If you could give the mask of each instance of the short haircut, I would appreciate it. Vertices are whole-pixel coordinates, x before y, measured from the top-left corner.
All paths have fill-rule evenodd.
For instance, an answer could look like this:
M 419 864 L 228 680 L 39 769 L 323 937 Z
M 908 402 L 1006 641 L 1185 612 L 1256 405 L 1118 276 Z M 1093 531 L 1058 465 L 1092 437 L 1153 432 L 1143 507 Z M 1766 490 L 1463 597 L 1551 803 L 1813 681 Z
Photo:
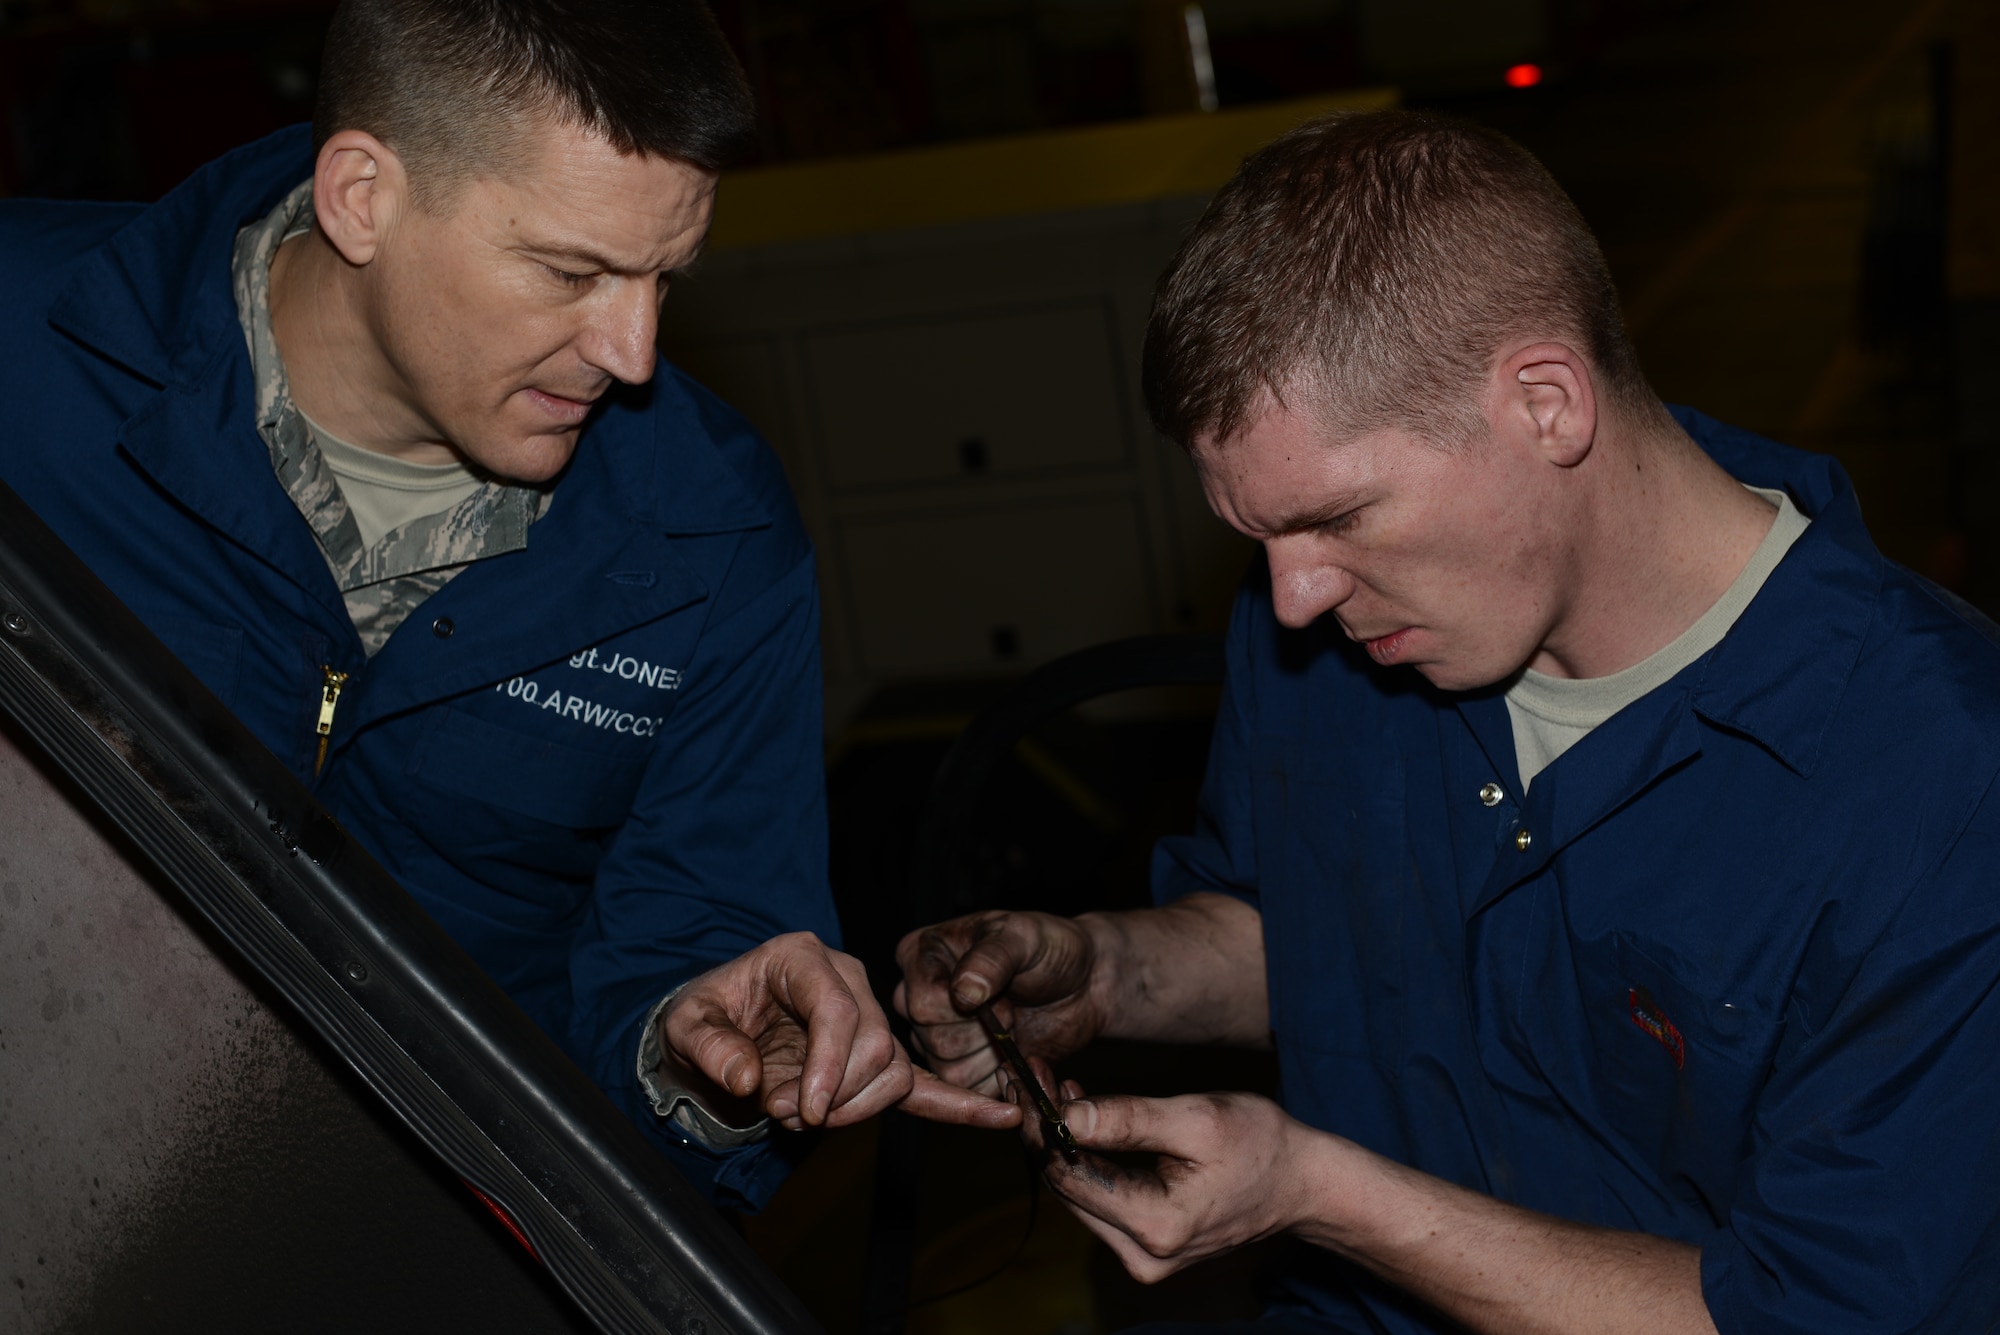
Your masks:
M 323 54 L 314 128 L 315 152 L 339 130 L 362 129 L 388 144 L 405 161 L 418 202 L 435 207 L 471 175 L 503 172 L 521 162 L 528 146 L 522 130 L 543 117 L 596 133 L 618 150 L 679 159 L 714 172 L 744 149 L 754 130 L 754 107 L 741 69 L 702 0 L 344 0 L 331 22 Z
M 1252 424 L 1268 394 L 1285 407 L 1312 410 L 1337 431 L 1354 435 L 1394 426 L 1449 448 L 1484 432 L 1477 394 L 1505 340 L 1541 336 L 1568 343 L 1590 359 L 1600 393 L 1642 413 L 1655 403 L 1624 330 L 1617 294 L 1597 242 L 1568 197 L 1531 153 L 1497 132 L 1430 114 L 1385 111 L 1331 116 L 1306 123 L 1253 155 L 1213 199 L 1159 283 L 1145 343 L 1142 377 L 1149 411 L 1160 432 L 1189 449 L 1205 437 L 1224 442 Z

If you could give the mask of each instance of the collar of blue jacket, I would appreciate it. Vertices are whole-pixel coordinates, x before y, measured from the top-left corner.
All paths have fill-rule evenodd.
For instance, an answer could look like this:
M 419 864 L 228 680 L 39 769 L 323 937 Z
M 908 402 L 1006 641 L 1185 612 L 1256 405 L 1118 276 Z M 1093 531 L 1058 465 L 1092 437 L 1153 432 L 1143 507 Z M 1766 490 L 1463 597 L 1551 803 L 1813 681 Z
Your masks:
M 1671 410 L 1676 419 L 1728 473 L 1746 484 L 1787 491 L 1812 522 L 1786 581 L 1801 578 L 1807 565 L 1818 584 L 1814 607 L 1793 596 L 1754 599 L 1738 623 L 1744 633 L 1729 635 L 1710 656 L 1691 697 L 1692 708 L 1711 722 L 1753 737 L 1802 777 L 1810 777 L 1820 761 L 1827 721 L 1853 668 L 1885 571 L 1868 535 L 1851 481 L 1831 456 L 1776 449 L 1768 441 L 1678 405 Z

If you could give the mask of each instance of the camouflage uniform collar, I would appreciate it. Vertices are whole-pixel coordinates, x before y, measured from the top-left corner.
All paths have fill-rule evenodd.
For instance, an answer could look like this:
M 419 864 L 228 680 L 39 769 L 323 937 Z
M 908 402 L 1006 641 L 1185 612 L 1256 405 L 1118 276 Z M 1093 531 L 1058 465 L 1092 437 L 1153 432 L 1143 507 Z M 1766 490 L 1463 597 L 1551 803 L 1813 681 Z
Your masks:
M 344 593 L 349 587 L 342 570 L 352 565 L 361 548 L 359 532 L 337 483 L 290 396 L 287 376 L 272 333 L 269 305 L 270 265 L 282 241 L 311 227 L 314 220 L 310 178 L 293 189 L 264 219 L 244 228 L 238 235 L 232 259 L 232 288 L 249 355 L 254 397 L 254 420 L 280 482 L 314 532 Z
M 548 492 L 490 480 L 451 509 L 414 520 L 382 536 L 372 547 L 365 547 L 346 500 L 307 423 L 291 399 L 287 375 L 270 327 L 270 263 L 282 241 L 313 226 L 312 180 L 294 187 L 263 219 L 240 230 L 232 257 L 232 290 L 250 361 L 255 421 L 279 481 L 313 532 L 371 657 L 414 609 L 472 561 L 520 550 L 527 545 L 528 528 L 544 508 Z

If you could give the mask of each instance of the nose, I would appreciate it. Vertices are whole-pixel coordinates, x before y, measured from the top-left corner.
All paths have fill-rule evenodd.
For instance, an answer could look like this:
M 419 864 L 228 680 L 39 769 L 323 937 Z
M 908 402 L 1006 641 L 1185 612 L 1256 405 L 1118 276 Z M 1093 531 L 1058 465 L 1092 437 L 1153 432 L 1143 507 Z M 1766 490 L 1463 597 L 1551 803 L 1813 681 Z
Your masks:
M 579 348 L 586 361 L 620 381 L 629 384 L 643 384 L 651 378 L 655 369 L 660 295 L 653 282 L 625 278 L 610 286 L 600 307 L 592 313 Z
M 1346 601 L 1354 592 L 1355 580 L 1346 570 L 1327 561 L 1306 534 L 1266 540 L 1265 544 L 1271 577 L 1274 610 L 1281 624 L 1291 628 L 1303 628 Z

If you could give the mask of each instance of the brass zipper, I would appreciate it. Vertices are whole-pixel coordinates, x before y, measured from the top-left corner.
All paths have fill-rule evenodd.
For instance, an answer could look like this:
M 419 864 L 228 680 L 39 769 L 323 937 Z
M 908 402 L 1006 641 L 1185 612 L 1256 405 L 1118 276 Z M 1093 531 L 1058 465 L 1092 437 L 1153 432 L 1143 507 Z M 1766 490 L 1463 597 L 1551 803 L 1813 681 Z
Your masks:
M 334 718 L 342 690 L 349 677 L 349 673 L 337 671 L 328 666 L 323 666 L 323 693 L 317 721 L 318 748 L 314 769 L 315 778 L 319 775 L 326 761 Z

